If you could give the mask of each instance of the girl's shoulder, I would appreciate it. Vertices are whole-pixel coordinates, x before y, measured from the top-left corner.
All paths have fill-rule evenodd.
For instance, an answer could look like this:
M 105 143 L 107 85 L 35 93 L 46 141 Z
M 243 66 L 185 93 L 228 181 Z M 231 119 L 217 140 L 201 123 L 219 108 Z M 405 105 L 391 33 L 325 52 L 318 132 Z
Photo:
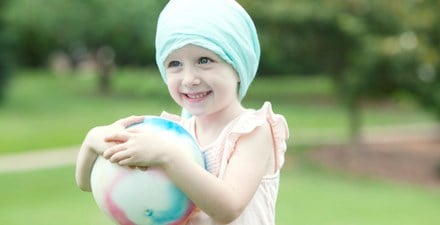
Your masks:
M 235 147 L 239 139 L 243 137 L 250 138 L 248 140 L 252 142 L 252 138 L 256 138 L 254 143 L 259 143 L 259 138 L 264 139 L 261 135 L 270 135 L 275 153 L 275 168 L 278 172 L 284 163 L 284 154 L 287 149 L 287 141 L 289 137 L 289 129 L 286 120 L 284 116 L 273 112 L 271 103 L 266 101 L 260 109 L 247 109 L 247 111 L 231 123 L 224 135 L 223 139 L 225 144 L 224 155 L 226 163 L 232 156 L 236 149 Z M 259 132 L 264 131 L 258 135 L 251 135 L 259 128 Z
M 265 126 L 269 126 L 274 139 L 278 139 L 284 141 L 288 139 L 289 135 L 289 131 L 288 126 L 286 120 L 284 116 L 273 112 L 271 103 L 266 101 L 260 109 L 247 109 L 246 113 L 240 116 L 231 126 L 231 133 L 241 134 L 245 134 L 250 133 L 254 130 L 259 127 Z

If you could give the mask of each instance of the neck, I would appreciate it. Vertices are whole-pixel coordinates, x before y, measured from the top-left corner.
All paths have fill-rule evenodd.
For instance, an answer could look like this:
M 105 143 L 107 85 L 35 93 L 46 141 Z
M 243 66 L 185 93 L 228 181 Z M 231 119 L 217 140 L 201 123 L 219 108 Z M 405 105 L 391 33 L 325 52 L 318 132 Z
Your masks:
M 241 115 L 245 110 L 239 102 L 237 104 L 233 104 L 222 110 L 212 114 L 205 116 L 199 116 L 195 118 L 196 128 L 196 134 L 198 138 L 200 143 L 205 144 L 211 143 L 220 133 L 224 128 L 226 126 L 234 119 Z

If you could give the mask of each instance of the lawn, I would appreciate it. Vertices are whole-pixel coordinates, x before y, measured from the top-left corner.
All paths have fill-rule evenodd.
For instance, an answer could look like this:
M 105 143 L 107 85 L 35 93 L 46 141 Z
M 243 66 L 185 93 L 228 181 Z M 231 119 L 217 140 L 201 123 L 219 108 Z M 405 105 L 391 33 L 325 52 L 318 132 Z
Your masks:
M 440 217 L 438 213 L 440 206 L 440 191 L 412 186 L 404 186 L 400 184 L 386 182 L 366 177 L 352 177 L 325 170 L 308 164 L 294 167 L 286 166 L 283 171 L 277 211 L 277 225 L 284 225 L 298 224 L 307 225 L 423 225 L 431 225 L 440 224 Z
M 277 225 L 290 225 L 294 224 L 309 225 L 433 225 L 440 224 L 438 213 L 440 206 L 440 192 L 418 187 L 401 186 L 370 179 L 354 178 L 332 173 L 315 167 L 304 166 L 288 164 L 283 170 L 282 179 L 277 208 Z M 75 186 L 73 176 L 74 170 L 73 166 L 61 167 L 63 168 L 40 170 L 25 172 L 0 174 L 2 184 L 0 195 L 2 202 L 0 206 L 0 224 L 21 225 L 31 224 L 36 225 L 108 225 L 113 223 L 98 210 L 91 194 L 82 192 Z
M 347 122 L 345 113 L 332 96 L 332 85 L 328 79 L 321 77 L 261 77 L 255 81 L 243 103 L 250 107 L 260 107 L 263 101 L 269 100 L 273 103 L 274 111 L 285 115 L 290 127 L 292 136 L 289 142 L 288 159 L 283 170 L 277 212 L 277 225 L 301 224 L 306 225 L 430 225 L 439 224 L 440 191 L 421 187 L 390 183 L 366 177 L 351 177 L 322 169 L 301 159 L 300 153 L 327 140 L 347 141 Z M 180 109 L 170 100 L 158 73 L 145 70 L 118 70 L 113 80 L 113 92 L 107 96 L 97 93 L 94 79 L 77 75 L 56 78 L 45 71 L 21 71 L 12 80 L 8 94 L 8 99 L 0 108 L 0 124 L 5 128 L 0 131 L 0 154 L 6 154 L 50 148 L 79 145 L 88 129 L 94 126 L 109 123 L 121 117 L 136 114 L 158 114 L 164 109 L 173 113 L 179 113 Z M 0 224 L 23 225 L 28 224 L 39 225 L 72 224 L 97 225 L 112 224 L 99 210 L 90 194 L 79 191 L 74 182 L 74 169 L 72 165 L 59 168 L 11 173 L 0 173 L 0 179 L 3 184 L 0 188 Z M 393 108 L 377 106 L 365 108 L 363 120 L 366 127 L 382 125 L 396 125 L 416 123 L 429 123 L 434 121 L 432 116 L 419 109 L 411 102 L 404 99 L 393 99 Z

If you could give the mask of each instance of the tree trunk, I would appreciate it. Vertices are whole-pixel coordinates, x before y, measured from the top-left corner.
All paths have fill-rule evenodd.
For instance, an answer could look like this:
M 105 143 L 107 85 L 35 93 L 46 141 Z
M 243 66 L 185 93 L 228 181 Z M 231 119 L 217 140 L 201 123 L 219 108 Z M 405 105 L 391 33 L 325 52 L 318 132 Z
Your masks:
M 111 74 L 115 63 L 114 62 L 115 55 L 114 50 L 110 47 L 105 46 L 98 49 L 96 58 L 97 60 L 99 76 L 99 89 L 100 93 L 105 94 L 109 94 L 111 91 Z
M 350 145 L 353 150 L 357 151 L 361 149 L 362 148 L 361 133 L 361 108 L 359 103 L 355 100 L 350 100 L 347 107 L 348 109 L 349 129 L 350 141 Z

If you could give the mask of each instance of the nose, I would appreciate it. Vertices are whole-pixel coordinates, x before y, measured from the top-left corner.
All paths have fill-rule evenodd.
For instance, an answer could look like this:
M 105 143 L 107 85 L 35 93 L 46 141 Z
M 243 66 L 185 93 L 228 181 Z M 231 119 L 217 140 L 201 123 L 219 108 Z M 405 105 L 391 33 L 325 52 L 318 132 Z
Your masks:
M 194 86 L 201 84 L 201 80 L 198 75 L 197 71 L 191 68 L 186 68 L 184 71 L 182 83 L 185 86 L 189 86 L 187 87 Z

